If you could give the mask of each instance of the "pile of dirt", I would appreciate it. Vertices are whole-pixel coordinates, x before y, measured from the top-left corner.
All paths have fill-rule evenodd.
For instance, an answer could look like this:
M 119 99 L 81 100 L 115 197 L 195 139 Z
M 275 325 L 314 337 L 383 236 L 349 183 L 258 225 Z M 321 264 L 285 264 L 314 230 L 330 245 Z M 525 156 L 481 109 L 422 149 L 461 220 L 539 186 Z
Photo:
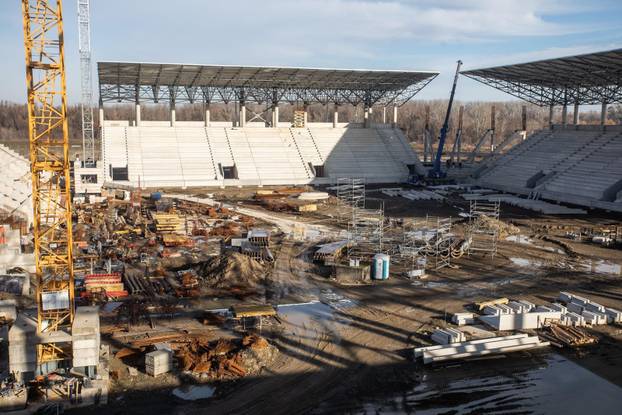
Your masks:
M 237 252 L 228 252 L 224 254 L 210 259 L 199 266 L 197 272 L 207 286 L 211 288 L 252 287 L 258 286 L 265 280 L 266 268 L 264 265 L 254 259 Z
M 494 219 L 487 216 L 482 216 L 478 218 L 478 222 L 484 227 L 489 229 L 498 230 L 499 238 L 504 238 L 511 235 L 516 235 L 520 233 L 520 229 L 516 226 L 509 223 L 504 222 L 500 220 Z
M 197 339 L 181 349 L 177 353 L 181 370 L 205 377 L 210 380 L 219 379 L 232 379 L 257 374 L 266 366 L 273 362 L 278 353 L 278 349 L 269 343 L 265 338 L 255 335 L 248 335 L 241 339 L 221 339 L 209 342 L 201 339 Z

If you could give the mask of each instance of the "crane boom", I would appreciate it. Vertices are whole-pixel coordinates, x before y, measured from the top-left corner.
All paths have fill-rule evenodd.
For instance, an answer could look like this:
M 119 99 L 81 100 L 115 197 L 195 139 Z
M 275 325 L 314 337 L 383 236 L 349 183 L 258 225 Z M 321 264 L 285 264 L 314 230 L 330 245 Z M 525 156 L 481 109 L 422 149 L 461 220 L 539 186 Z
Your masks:
M 462 60 L 458 60 L 455 74 L 445 117 L 440 133 L 438 147 L 436 156 L 434 160 L 433 168 L 429 172 L 429 178 L 439 178 L 444 177 L 441 167 L 441 160 L 445 142 L 449 126 L 449 121 L 459 74 L 460 68 L 462 64 Z
M 29 129 L 29 148 L 32 182 L 32 193 L 34 216 L 34 249 L 37 279 L 36 298 L 38 309 L 38 331 L 42 343 L 38 347 L 37 359 L 39 363 L 66 358 L 66 353 L 58 343 L 54 341 L 56 332 L 72 323 L 74 314 L 74 290 L 72 244 L 72 226 L 69 161 L 68 128 L 66 112 L 66 90 L 62 9 L 62 0 L 22 0 L 26 65 L 28 121 Z

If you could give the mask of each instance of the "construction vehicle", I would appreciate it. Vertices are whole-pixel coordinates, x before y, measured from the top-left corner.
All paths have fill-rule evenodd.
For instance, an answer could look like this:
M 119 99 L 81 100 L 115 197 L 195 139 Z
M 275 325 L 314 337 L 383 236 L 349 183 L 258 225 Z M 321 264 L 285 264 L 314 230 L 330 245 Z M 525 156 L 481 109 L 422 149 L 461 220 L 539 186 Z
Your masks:
M 438 179 L 446 177 L 446 172 L 443 172 L 441 166 L 441 161 L 449 126 L 449 121 L 459 74 L 462 63 L 462 61 L 458 59 L 457 65 L 447 109 L 442 127 L 440 131 L 439 140 L 436 156 L 434 160 L 432 169 L 429 170 L 428 174 L 428 178 L 433 179 Z

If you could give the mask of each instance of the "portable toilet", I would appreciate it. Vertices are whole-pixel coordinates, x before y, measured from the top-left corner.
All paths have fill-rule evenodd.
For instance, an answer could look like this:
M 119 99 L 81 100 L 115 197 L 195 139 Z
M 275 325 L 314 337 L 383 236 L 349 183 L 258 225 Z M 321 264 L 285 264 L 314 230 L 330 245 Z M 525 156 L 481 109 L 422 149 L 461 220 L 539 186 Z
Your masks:
M 389 269 L 390 259 L 389 255 L 380 253 L 375 255 L 374 255 L 372 263 L 372 278 L 376 280 L 384 280 L 388 279 L 389 275 Z

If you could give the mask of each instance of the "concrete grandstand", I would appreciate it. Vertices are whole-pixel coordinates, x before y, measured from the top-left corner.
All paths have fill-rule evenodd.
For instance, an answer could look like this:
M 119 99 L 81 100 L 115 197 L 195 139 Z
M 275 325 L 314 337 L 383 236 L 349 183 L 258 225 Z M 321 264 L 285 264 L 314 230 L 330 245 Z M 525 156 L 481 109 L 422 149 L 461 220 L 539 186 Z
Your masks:
M 536 132 L 502 156 L 493 157 L 477 170 L 475 177 L 479 184 L 503 191 L 526 195 L 532 199 L 541 199 L 615 211 L 622 212 L 622 125 L 605 125 L 607 105 L 622 102 L 622 49 L 609 51 L 490 68 L 462 71 L 464 75 L 537 105 L 549 107 L 549 129 Z M 578 125 L 578 114 L 580 105 L 601 105 L 601 122 L 598 126 Z M 553 111 L 556 106 L 562 106 L 562 124 L 553 125 Z M 569 123 L 567 111 L 569 105 L 574 105 L 573 118 Z
M 243 186 L 307 184 L 328 184 L 341 177 L 365 178 L 368 183 L 393 183 L 407 181 L 410 176 L 426 173 L 417 155 L 397 125 L 398 107 L 409 100 L 436 76 L 435 72 L 314 69 L 123 63 L 104 62 L 98 64 L 100 89 L 100 119 L 105 119 L 104 102 L 132 102 L 136 104 L 136 119 L 131 121 L 104 121 L 102 131 L 102 150 L 101 161 L 96 169 L 80 169 L 75 176 L 85 178 L 83 187 L 77 185 L 78 193 L 94 182 L 109 181 L 144 187 Z M 170 119 L 166 121 L 141 121 L 140 104 L 145 101 L 156 102 L 164 101 L 170 103 Z M 203 122 L 177 121 L 174 106 L 180 103 L 203 103 L 205 116 Z M 306 109 L 312 103 L 335 104 L 333 123 L 311 123 L 307 121 Z M 239 106 L 235 119 L 230 122 L 215 122 L 210 119 L 210 104 L 235 102 Z M 364 123 L 339 122 L 336 107 L 341 104 L 364 105 Z M 302 119 L 286 121 L 279 120 L 279 102 L 300 103 Z M 369 115 L 375 105 L 393 109 L 393 118 L 391 123 L 371 124 Z M 269 104 L 268 109 L 248 120 L 246 103 Z

